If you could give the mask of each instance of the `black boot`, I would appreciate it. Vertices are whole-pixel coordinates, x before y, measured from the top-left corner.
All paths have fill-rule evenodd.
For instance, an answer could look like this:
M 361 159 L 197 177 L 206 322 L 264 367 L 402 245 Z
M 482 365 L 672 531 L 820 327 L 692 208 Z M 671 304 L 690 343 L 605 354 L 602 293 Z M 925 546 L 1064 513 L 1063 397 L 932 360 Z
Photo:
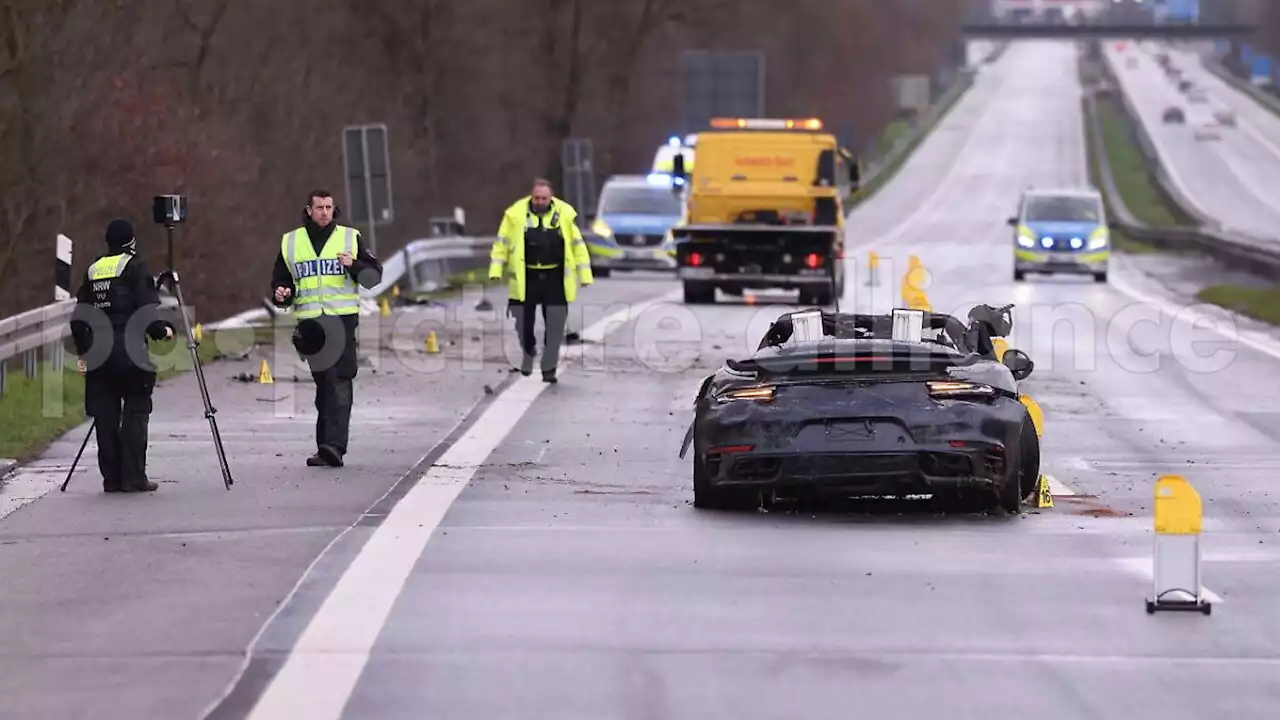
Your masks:
M 145 481 L 140 484 L 132 484 L 123 486 L 122 492 L 129 493 L 134 493 L 153 492 L 158 490 L 158 484 L 152 481 Z

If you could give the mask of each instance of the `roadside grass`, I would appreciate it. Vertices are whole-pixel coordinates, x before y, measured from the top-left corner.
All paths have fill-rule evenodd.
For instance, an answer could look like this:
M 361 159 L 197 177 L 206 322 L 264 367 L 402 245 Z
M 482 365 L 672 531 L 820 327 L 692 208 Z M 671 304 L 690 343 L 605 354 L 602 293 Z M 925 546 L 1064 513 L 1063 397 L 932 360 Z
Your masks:
M 1154 228 L 1171 228 L 1181 226 L 1177 213 L 1170 207 L 1149 171 L 1146 158 L 1139 147 L 1132 139 L 1131 121 L 1114 99 L 1099 96 L 1096 103 L 1104 148 L 1117 190 L 1128 209 L 1141 224 Z
M 84 380 L 77 371 L 75 355 L 68 353 L 60 375 L 54 368 L 52 362 L 44 361 L 38 366 L 34 377 L 27 377 L 20 361 L 10 362 L 4 393 L 0 398 L 0 457 L 24 462 L 39 454 L 55 439 L 84 421 Z M 158 367 L 157 380 L 163 381 L 180 375 L 194 368 L 187 344 L 174 339 L 149 343 L 152 358 Z M 216 354 L 214 342 L 204 342 L 196 348 L 202 364 L 213 363 Z
M 1263 287 L 1225 284 L 1205 287 L 1196 294 L 1200 301 L 1215 304 L 1261 321 L 1280 326 L 1280 286 Z
M 21 361 L 9 363 L 4 392 L 0 399 L 0 457 L 26 461 L 36 454 L 55 438 L 83 422 L 84 382 L 76 370 L 74 358 L 70 358 L 69 365 L 58 376 L 51 363 L 45 363 L 38 367 L 35 377 L 29 378 L 24 374 Z

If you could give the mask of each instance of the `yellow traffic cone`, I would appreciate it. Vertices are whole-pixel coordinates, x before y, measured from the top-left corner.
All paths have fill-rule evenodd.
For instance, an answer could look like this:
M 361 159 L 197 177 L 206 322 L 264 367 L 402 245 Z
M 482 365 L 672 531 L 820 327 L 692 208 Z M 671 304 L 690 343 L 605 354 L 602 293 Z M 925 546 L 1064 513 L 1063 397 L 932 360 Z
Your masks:
M 267 360 L 263 359 L 261 363 L 258 380 L 259 384 L 273 384 L 274 380 Z
M 197 344 L 201 342 L 203 334 L 203 329 L 201 324 L 196 324 L 193 330 L 193 334 L 194 340 Z
M 380 311 L 382 317 L 386 317 L 390 316 L 391 312 L 388 300 L 384 297 L 380 301 Z
M 428 332 L 425 342 L 425 349 L 428 354 L 438 354 L 439 352 L 438 341 L 436 333 L 434 330 Z
M 392 289 L 392 296 L 397 298 L 400 297 L 400 287 L 396 284 Z

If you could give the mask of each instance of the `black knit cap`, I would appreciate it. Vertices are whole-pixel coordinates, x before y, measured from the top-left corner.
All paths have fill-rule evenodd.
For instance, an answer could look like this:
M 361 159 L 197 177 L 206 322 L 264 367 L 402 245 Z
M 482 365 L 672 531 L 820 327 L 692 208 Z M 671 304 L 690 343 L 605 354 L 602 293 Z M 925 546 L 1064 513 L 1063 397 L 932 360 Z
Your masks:
M 132 224 L 128 219 L 118 218 L 111 221 L 106 229 L 105 238 L 107 245 L 113 249 L 117 249 L 122 248 L 129 244 L 134 238 L 134 228 Z

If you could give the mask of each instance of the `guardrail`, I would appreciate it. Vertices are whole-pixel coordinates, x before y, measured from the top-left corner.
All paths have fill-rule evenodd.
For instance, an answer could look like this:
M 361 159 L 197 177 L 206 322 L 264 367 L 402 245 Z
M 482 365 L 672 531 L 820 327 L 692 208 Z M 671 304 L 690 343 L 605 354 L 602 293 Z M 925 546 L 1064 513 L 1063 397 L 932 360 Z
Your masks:
M 970 68 L 964 68 L 959 71 L 948 89 L 938 96 L 929 108 L 918 117 L 914 127 L 895 142 L 893 146 L 882 156 L 869 163 L 861 179 L 861 187 L 867 190 L 854 193 L 850 199 L 857 202 L 863 202 L 875 194 L 880 188 L 882 176 L 891 176 L 906 158 L 923 140 L 945 114 L 951 110 L 962 94 L 974 85 L 977 70 Z M 996 62 L 1009 47 L 1009 43 L 996 43 L 991 53 L 984 60 L 984 65 Z
M 1218 57 L 1208 56 L 1200 56 L 1200 61 L 1206 71 L 1250 97 L 1265 108 L 1274 113 L 1280 114 L 1280 97 L 1257 86 L 1232 73 L 1228 68 L 1224 66 Z
M 1104 55 L 1100 62 L 1107 85 L 1102 88 L 1087 89 L 1083 100 L 1087 126 L 1108 206 L 1112 209 L 1113 224 L 1133 239 L 1158 247 L 1199 251 L 1229 266 L 1241 268 L 1274 279 L 1280 279 L 1280 243 L 1224 229 L 1216 219 L 1207 216 L 1185 193 L 1178 183 L 1169 176 L 1157 144 L 1151 138 L 1136 109 L 1118 81 L 1111 63 Z M 1170 200 L 1178 205 L 1183 212 L 1199 221 L 1199 227 L 1183 228 L 1153 228 L 1139 221 L 1127 207 L 1116 185 L 1107 155 L 1095 95 L 1101 91 L 1109 91 L 1119 98 L 1129 118 L 1135 141 L 1145 157 L 1153 178 Z
M 428 237 L 411 242 L 383 263 L 383 281 L 371 289 L 361 288 L 364 314 L 377 312 L 377 299 L 396 286 L 410 293 L 430 292 L 449 288 L 458 277 L 487 267 L 494 237 Z M 13 359 L 22 357 L 24 375 L 34 379 L 42 362 L 51 362 L 55 370 L 62 371 L 66 353 L 66 340 L 70 334 L 68 320 L 76 304 L 74 299 L 60 301 L 0 320 L 0 396 L 4 395 L 9 365 Z M 261 307 L 206 326 L 210 329 L 251 326 L 270 322 L 276 315 L 288 313 L 277 309 L 265 296 Z M 176 301 L 167 297 L 162 302 L 176 312 Z

